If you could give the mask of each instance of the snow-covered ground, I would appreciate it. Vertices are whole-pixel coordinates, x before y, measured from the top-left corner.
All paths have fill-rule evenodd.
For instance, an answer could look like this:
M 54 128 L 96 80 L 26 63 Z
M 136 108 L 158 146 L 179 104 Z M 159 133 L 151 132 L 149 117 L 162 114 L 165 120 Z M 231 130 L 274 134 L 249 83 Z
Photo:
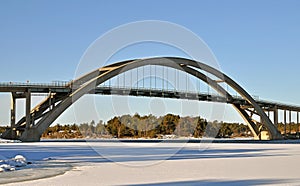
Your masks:
M 16 167 L 16 171 L 8 171 L 0 173 L 0 184 L 9 183 L 8 185 L 105 185 L 300 185 L 300 144 L 283 144 L 211 143 L 207 144 L 201 143 L 140 143 L 108 142 L 78 142 L 63 142 L 16 143 L 0 143 L 0 157 L 7 160 L 13 158 L 18 154 L 26 158 L 26 162 L 33 163 L 22 167 Z

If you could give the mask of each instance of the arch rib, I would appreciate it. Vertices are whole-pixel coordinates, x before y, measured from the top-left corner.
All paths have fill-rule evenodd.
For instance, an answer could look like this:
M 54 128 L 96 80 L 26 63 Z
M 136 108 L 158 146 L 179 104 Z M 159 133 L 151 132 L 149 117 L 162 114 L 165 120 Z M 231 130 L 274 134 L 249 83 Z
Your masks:
M 269 131 L 271 139 L 282 139 L 282 137 L 262 109 L 248 93 L 234 81 L 223 73 L 205 64 L 188 59 L 171 57 L 165 58 L 154 58 L 131 60 L 110 65 L 91 72 L 74 81 L 69 85 L 75 88 L 73 92 L 68 97 L 63 100 L 34 126 L 32 130 L 37 133 L 40 137 L 42 134 L 60 114 L 80 98 L 84 95 L 92 91 L 100 84 L 116 76 L 121 73 L 140 67 L 148 65 L 156 65 L 169 67 L 184 71 L 204 81 L 215 89 L 228 99 L 232 99 L 232 96 L 214 81 L 198 71 L 193 69 L 194 68 L 205 71 L 224 81 L 236 91 L 250 104 L 251 104 L 256 111 L 260 116 L 262 118 L 263 124 Z M 258 134 L 258 130 L 255 124 L 251 120 L 245 111 L 237 105 L 234 105 L 235 107 L 247 122 L 252 130 L 253 133 Z M 21 138 L 25 139 L 33 132 L 28 131 L 25 131 Z

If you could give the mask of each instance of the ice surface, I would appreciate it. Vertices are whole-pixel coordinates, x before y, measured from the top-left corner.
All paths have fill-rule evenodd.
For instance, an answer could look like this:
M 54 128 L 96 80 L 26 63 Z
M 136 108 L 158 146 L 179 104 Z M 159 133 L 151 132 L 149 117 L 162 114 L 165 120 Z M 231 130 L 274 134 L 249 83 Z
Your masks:
M 15 160 L 18 153 L 34 164 L 24 166 L 19 170 L 0 173 L 0 183 L 13 183 L 11 185 L 117 185 L 299 185 L 300 181 L 300 176 L 298 172 L 299 167 L 297 163 L 300 159 L 300 144 L 286 144 L 282 142 L 275 144 L 270 143 L 260 144 L 236 143 L 200 144 L 194 143 L 190 144 L 178 143 L 129 143 L 107 142 L 93 142 L 89 143 L 66 141 L 64 142 L 15 143 L 6 143 L 0 144 L 0 153 L 1 157 L 14 157 Z M 11 182 L 24 181 L 29 180 L 28 182 L 16 183 Z

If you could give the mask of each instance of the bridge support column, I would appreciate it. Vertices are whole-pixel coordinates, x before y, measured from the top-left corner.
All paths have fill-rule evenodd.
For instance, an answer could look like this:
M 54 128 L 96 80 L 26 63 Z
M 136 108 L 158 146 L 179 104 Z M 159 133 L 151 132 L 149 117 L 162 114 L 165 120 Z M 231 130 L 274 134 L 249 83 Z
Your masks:
M 289 134 L 293 133 L 292 132 L 292 112 L 293 111 L 289 110 Z
M 287 120 L 287 113 L 286 112 L 288 111 L 284 110 L 284 136 L 286 139 L 287 128 L 286 130 Z
M 31 91 L 29 90 L 25 93 L 26 99 L 26 109 L 25 107 L 26 112 L 25 110 L 26 116 L 26 129 L 29 129 L 30 128 L 31 120 L 30 112 L 31 110 Z
M 52 102 L 53 96 L 51 90 L 49 93 L 50 96 L 49 101 L 49 109 L 52 110 L 53 109 L 55 105 L 53 104 L 56 104 Z
M 277 129 L 278 129 L 278 111 L 277 107 L 275 107 L 274 112 L 274 124 Z
M 10 120 L 11 118 L 10 124 L 11 122 L 11 137 L 13 140 L 16 136 L 16 130 L 15 126 L 16 118 L 16 100 L 15 93 L 11 93 L 11 116 Z
M 299 133 L 299 112 L 297 112 L 297 131 L 296 131 L 298 135 Z

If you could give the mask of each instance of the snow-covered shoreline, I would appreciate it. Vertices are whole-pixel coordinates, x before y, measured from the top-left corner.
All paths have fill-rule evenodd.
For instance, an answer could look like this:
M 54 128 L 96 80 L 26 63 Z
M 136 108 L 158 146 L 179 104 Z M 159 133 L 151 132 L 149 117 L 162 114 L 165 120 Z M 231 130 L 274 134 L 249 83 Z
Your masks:
M 0 185 L 4 184 L 15 183 L 16 185 L 20 185 L 25 181 L 30 181 L 42 179 L 45 179 L 61 175 L 72 169 L 72 166 L 68 164 L 57 162 L 45 161 L 42 161 L 38 162 L 34 162 L 34 164 L 22 168 L 15 171 L 12 171 L 0 173 Z
M 208 144 L 194 143 L 154 143 L 98 142 L 70 142 L 49 142 L 27 143 L 6 143 L 0 144 L 0 154 L 5 157 L 13 157 L 17 154 L 23 155 L 27 160 L 34 163 L 16 171 L 0 173 L 0 183 L 11 183 L 10 185 L 21 185 L 20 182 L 12 183 L 19 180 L 8 179 L 7 175 L 11 174 L 10 178 L 13 177 L 23 177 L 22 185 L 118 185 L 134 185 L 138 184 L 171 185 L 175 184 L 180 185 L 184 184 L 197 185 L 271 185 L 280 185 L 284 184 L 293 185 L 298 185 L 300 179 L 297 162 L 300 160 L 300 144 L 252 144 L 242 143 L 238 144 L 222 143 L 212 143 Z

